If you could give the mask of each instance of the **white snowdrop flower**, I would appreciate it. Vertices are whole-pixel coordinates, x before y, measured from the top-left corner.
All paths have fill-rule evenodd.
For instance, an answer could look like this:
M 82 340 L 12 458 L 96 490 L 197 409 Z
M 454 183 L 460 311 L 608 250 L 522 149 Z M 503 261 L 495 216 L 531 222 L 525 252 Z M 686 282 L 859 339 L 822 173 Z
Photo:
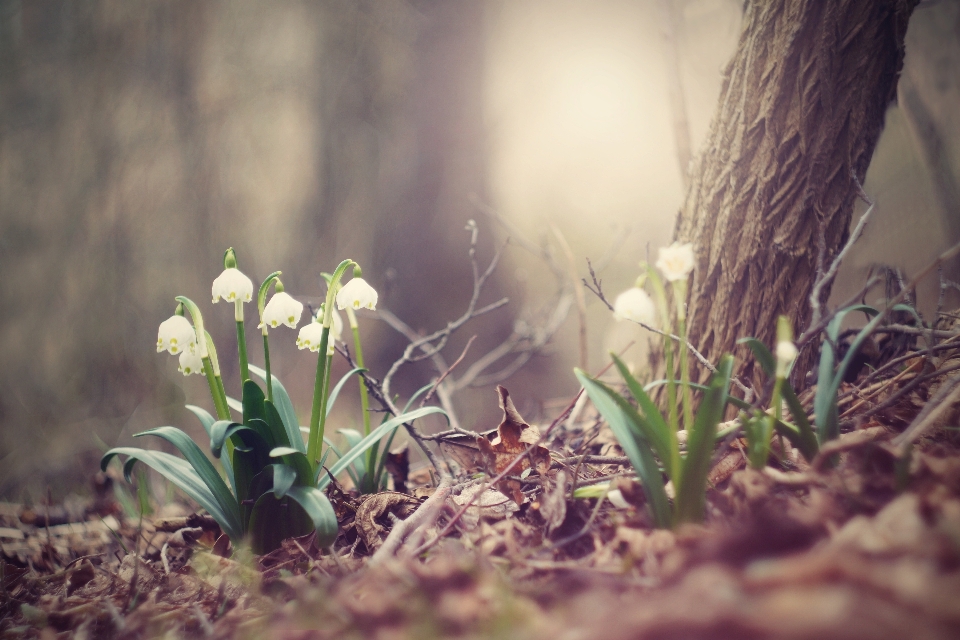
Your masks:
M 257 328 L 263 328 L 265 325 L 271 328 L 276 328 L 283 323 L 294 330 L 299 322 L 303 308 L 303 304 L 295 299 L 287 293 L 281 291 L 274 294 L 270 301 L 265 305 L 260 323 Z
M 196 343 L 196 333 L 193 326 L 184 316 L 174 315 L 160 324 L 158 333 L 157 352 L 167 351 L 174 355 L 187 350 Z
M 195 348 L 191 346 L 192 347 L 181 352 L 179 360 L 179 366 L 178 370 L 186 376 L 193 374 L 203 374 L 203 365 L 202 360 Z
M 296 343 L 299 349 L 307 349 L 314 352 L 319 350 L 321 341 L 323 327 L 321 323 L 317 322 L 310 322 L 300 329 Z
M 214 281 L 212 287 L 213 302 L 215 303 L 219 301 L 221 297 L 228 302 L 248 302 L 252 300 L 253 284 L 251 280 L 236 268 L 226 268 Z
M 693 245 L 689 243 L 682 244 L 674 242 L 671 246 L 659 249 L 659 254 L 656 266 L 668 281 L 686 280 L 694 268 L 694 258 Z
M 377 293 L 362 277 L 354 277 L 340 289 L 336 296 L 337 307 L 342 310 L 348 307 L 354 309 L 367 308 L 365 309 L 375 310 L 378 297 Z
M 300 329 L 296 343 L 299 349 L 308 349 L 314 352 L 319 350 L 322 336 L 323 323 L 321 315 L 322 310 L 318 313 L 318 317 Z M 336 310 L 333 310 L 331 325 L 329 331 L 328 340 L 327 355 L 333 355 L 335 342 L 341 340 L 343 328 L 343 322 Z
M 625 291 L 618 295 L 614 303 L 614 317 L 619 320 L 629 320 L 646 324 L 650 326 L 654 325 L 656 321 L 656 310 L 653 302 L 649 295 L 642 289 L 634 287 Z
M 790 366 L 799 354 L 799 351 L 793 342 L 788 340 L 782 340 L 777 343 L 776 350 L 776 376 L 779 378 L 785 378 Z

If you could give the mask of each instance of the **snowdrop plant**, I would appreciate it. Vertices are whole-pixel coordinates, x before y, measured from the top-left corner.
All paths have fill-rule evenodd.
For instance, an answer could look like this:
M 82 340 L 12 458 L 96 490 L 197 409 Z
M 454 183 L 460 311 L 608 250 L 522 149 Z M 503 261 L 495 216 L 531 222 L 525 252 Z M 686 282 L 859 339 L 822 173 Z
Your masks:
M 104 470 L 114 457 L 125 456 L 124 471 L 127 480 L 139 460 L 171 481 L 214 517 L 235 545 L 248 542 L 257 554 L 277 549 L 284 538 L 315 531 L 320 546 L 332 544 L 338 532 L 337 518 L 323 490 L 340 472 L 351 472 L 358 460 L 385 437 L 391 437 L 402 424 L 442 409 L 426 407 L 391 418 L 363 436 L 327 470 L 325 464 L 331 446 L 321 456 L 323 420 L 348 376 L 362 372 L 359 367 L 345 375 L 331 393 L 329 389 L 330 355 L 327 351 L 342 329 L 333 307 L 340 277 L 353 262 L 346 259 L 331 278 L 323 313 L 319 322 L 312 322 L 299 331 L 298 346 L 319 352 L 317 393 L 314 398 L 314 414 L 319 405 L 323 416 L 318 420 L 311 418 L 311 429 L 300 427 L 292 401 L 280 381 L 270 372 L 268 329 L 283 326 L 297 328 L 304 306 L 285 292 L 277 271 L 266 277 L 257 294 L 266 370 L 248 363 L 243 330 L 243 304 L 252 300 L 253 283 L 237 269 L 235 252 L 230 248 L 224 255 L 224 271 L 213 284 L 213 299 L 234 302 L 241 369 L 241 400 L 226 395 L 213 339 L 205 329 L 199 306 L 181 295 L 174 315 L 159 325 L 157 350 L 179 356 L 180 371 L 185 375 L 205 373 L 217 418 L 199 406 L 186 406 L 200 421 L 210 439 L 211 453 L 219 462 L 219 470 L 183 431 L 167 425 L 135 435 L 161 437 L 179 450 L 183 459 L 164 452 L 128 447 L 111 448 L 100 462 Z M 361 282 L 346 299 L 351 308 L 369 308 L 376 305 L 376 291 Z M 267 394 L 249 376 L 250 372 L 266 384 Z M 313 449 L 309 450 L 300 432 L 306 430 Z M 241 415 L 239 421 L 231 418 L 231 407 Z M 272 285 L 275 293 L 268 303 L 266 298 Z
M 660 314 L 660 324 L 664 331 L 668 415 L 665 419 L 645 389 L 616 355 L 611 356 L 632 398 L 632 402 L 605 384 L 578 369 L 574 371 L 584 389 L 608 424 L 634 467 L 643 486 L 655 526 L 670 527 L 684 523 L 703 521 L 707 478 L 719 424 L 729 398 L 728 392 L 733 362 L 732 356 L 724 356 L 707 385 L 703 389 L 703 398 L 695 417 L 693 412 L 687 356 L 685 312 L 686 282 L 694 266 L 692 245 L 675 245 L 661 250 L 656 266 L 664 277 L 646 263 L 640 263 L 643 271 L 634 288 L 619 295 L 613 309 L 616 316 L 650 325 L 658 307 Z M 680 379 L 683 407 L 683 426 L 687 434 L 686 455 L 681 455 L 678 435 L 681 425 L 677 410 L 675 359 L 680 359 Z M 669 283 L 676 310 L 678 341 L 670 337 L 673 328 L 668 305 L 668 294 L 663 278 Z M 652 301 L 642 287 L 649 282 L 658 304 Z M 671 504 L 666 487 L 671 482 L 675 493 Z

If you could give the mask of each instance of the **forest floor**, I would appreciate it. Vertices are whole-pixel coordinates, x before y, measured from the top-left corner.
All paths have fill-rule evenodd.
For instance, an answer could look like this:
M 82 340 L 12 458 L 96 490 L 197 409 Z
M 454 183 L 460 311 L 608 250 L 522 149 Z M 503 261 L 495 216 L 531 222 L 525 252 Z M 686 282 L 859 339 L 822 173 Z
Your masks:
M 2 581 L 0 592 L 0 638 L 200 637 L 295 638 L 502 638 L 560 640 L 638 638 L 960 638 L 960 434 L 953 410 L 916 442 L 908 458 L 895 458 L 889 441 L 912 422 L 960 360 L 955 354 L 932 361 L 907 361 L 894 378 L 849 395 L 841 406 L 842 419 L 853 426 L 836 444 L 838 457 L 809 466 L 787 445 L 763 472 L 746 469 L 741 440 L 727 439 L 718 450 L 708 492 L 706 524 L 671 531 L 652 529 L 640 492 L 610 432 L 588 408 L 546 440 L 551 462 L 496 490 L 471 475 L 434 488 L 428 474 L 413 475 L 410 492 L 388 492 L 364 498 L 339 489 L 331 494 L 343 530 L 332 552 L 316 548 L 312 536 L 287 540 L 281 549 L 262 557 L 231 555 L 213 520 L 174 503 L 150 518 L 130 517 L 117 505 L 111 477 L 97 476 L 95 498 L 29 507 L 0 502 Z M 572 499 L 573 479 L 580 488 L 610 478 L 617 498 Z M 389 531 L 416 512 L 420 525 L 406 540 L 386 537 Z M 449 532 L 426 552 L 421 550 L 454 520 Z M 886 410 L 864 417 L 871 408 L 893 398 Z M 460 454 L 460 466 L 469 471 L 469 455 Z M 436 509 L 421 508 L 431 495 Z

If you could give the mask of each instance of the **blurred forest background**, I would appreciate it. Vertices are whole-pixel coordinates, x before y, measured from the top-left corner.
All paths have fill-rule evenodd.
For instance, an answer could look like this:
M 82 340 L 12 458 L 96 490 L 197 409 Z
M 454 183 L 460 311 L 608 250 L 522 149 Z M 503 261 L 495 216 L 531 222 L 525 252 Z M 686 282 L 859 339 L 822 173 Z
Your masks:
M 175 294 L 198 301 L 218 346 L 228 390 L 238 387 L 231 308 L 207 304 L 224 248 L 235 246 L 242 270 L 256 282 L 279 268 L 288 292 L 318 301 L 321 275 L 347 256 L 360 262 L 386 308 L 417 331 L 433 331 L 461 314 L 472 292 L 466 221 L 479 223 L 481 267 L 513 235 L 480 304 L 508 295 L 511 304 L 468 325 L 450 343 L 447 360 L 453 362 L 470 336 L 477 334 L 464 368 L 504 340 L 515 327 L 533 329 L 564 320 L 545 348 L 505 382 L 531 422 L 551 412 L 552 400 L 574 393 L 579 333 L 573 278 L 559 279 L 529 247 L 547 246 L 564 266 L 568 242 L 578 277 L 586 276 L 586 257 L 605 265 L 601 275 L 611 296 L 634 281 L 638 262 L 669 241 L 682 195 L 668 87 L 679 73 L 694 154 L 708 130 L 725 64 L 739 39 L 740 0 L 371 0 L 367 1 L 143 0 L 0 0 L 0 498 L 33 499 L 77 490 L 95 470 L 102 446 L 129 443 L 133 432 L 171 423 L 201 434 L 184 401 L 210 406 L 204 379 L 178 374 L 174 357 L 155 354 L 156 326 L 173 312 Z M 879 208 L 833 292 L 846 298 L 877 262 L 915 271 L 960 236 L 960 2 L 927 0 L 912 15 L 901 87 L 864 186 Z M 282 328 L 272 332 L 273 366 L 303 412 L 309 407 L 316 357 L 294 349 L 295 332 Z M 645 342 L 637 327 L 614 323 L 605 307 L 586 296 L 589 359 L 596 370 L 610 348 Z M 379 319 L 362 318 L 368 366 L 380 378 L 407 342 Z M 492 387 L 461 391 L 454 400 L 464 428 L 495 428 L 499 415 Z M 406 395 L 431 379 L 427 363 L 403 368 L 393 390 Z M 336 424 L 353 427 L 359 418 L 353 392 L 342 395 Z M 920 305 L 929 315 L 936 304 L 936 281 L 920 290 Z M 248 329 L 252 362 L 262 362 L 257 331 Z M 667 24 L 673 25 L 674 56 L 662 37 Z M 627 357 L 642 364 L 641 343 Z M 944 307 L 955 308 L 959 299 L 953 290 Z M 256 308 L 247 304 L 247 321 L 255 323 Z

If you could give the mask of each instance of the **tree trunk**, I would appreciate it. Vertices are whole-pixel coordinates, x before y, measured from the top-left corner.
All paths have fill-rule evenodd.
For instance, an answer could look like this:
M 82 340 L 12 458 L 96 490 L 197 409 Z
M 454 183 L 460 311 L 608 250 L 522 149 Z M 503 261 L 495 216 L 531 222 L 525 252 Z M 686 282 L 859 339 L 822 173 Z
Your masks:
M 747 3 L 738 51 L 726 70 L 718 106 L 707 141 L 693 169 L 692 180 L 674 233 L 677 240 L 694 243 L 697 261 L 688 301 L 689 340 L 713 363 L 724 353 L 738 352 L 737 374 L 754 381 L 753 359 L 735 340 L 752 335 L 771 346 L 778 314 L 788 315 L 798 333 L 809 323 L 809 298 L 815 278 L 821 229 L 826 243 L 826 265 L 845 243 L 857 193 L 852 175 L 862 182 L 883 125 L 886 108 L 894 100 L 908 19 L 918 0 L 758 0 Z M 795 371 L 806 372 L 815 355 L 815 348 L 805 350 Z

